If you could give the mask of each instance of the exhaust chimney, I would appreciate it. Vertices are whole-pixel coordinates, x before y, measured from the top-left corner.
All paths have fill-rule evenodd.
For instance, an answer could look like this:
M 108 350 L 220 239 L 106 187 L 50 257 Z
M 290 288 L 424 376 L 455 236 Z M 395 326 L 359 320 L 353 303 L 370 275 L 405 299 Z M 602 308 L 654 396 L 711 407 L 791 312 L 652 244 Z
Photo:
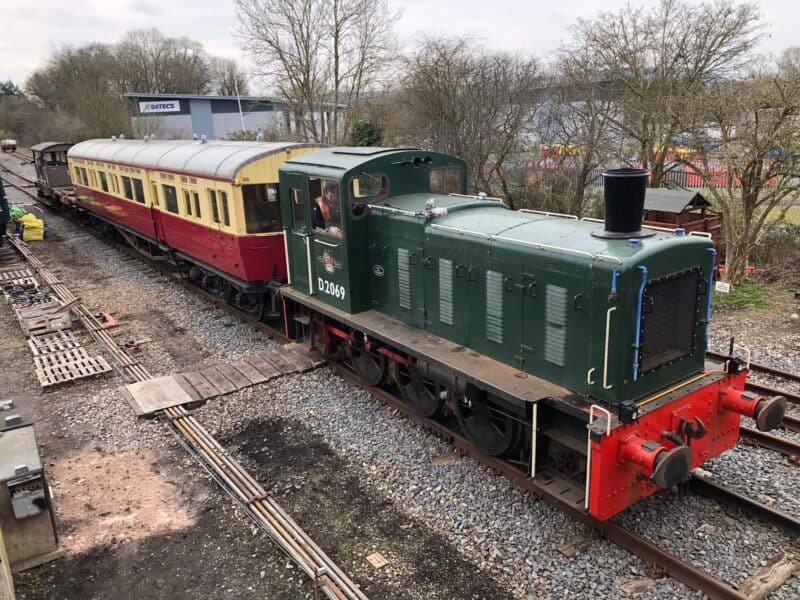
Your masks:
M 649 171 L 645 169 L 630 168 L 607 169 L 602 172 L 604 180 L 604 231 L 592 231 L 593 236 L 602 238 L 621 239 L 647 237 L 655 234 L 655 231 L 643 231 L 641 227 L 643 218 L 644 202 Z

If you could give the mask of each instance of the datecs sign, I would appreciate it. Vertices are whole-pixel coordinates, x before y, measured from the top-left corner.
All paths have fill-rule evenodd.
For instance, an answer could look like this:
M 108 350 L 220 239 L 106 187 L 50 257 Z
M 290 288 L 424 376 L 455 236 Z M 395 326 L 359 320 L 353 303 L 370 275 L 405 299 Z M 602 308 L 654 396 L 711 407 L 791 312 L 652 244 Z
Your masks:
M 176 100 L 170 101 L 155 101 L 139 102 L 139 110 L 140 114 L 153 113 L 165 113 L 180 112 L 180 101 Z

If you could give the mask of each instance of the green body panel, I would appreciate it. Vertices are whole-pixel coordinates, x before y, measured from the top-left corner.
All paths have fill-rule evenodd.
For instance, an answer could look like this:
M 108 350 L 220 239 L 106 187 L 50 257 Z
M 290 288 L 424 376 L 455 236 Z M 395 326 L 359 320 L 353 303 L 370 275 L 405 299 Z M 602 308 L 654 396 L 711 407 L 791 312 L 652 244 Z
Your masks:
M 705 238 L 659 233 L 636 242 L 598 238 L 590 233 L 602 229 L 602 224 L 536 213 L 510 211 L 499 202 L 429 192 L 426 168 L 406 164 L 420 151 L 385 151 L 346 158 L 330 150 L 307 154 L 285 165 L 280 173 L 282 194 L 290 171 L 301 171 L 312 177 L 338 172 L 342 181 L 357 173 L 384 173 L 390 178 L 389 195 L 371 204 L 365 219 L 345 222 L 345 235 L 330 252 L 338 252 L 335 279 L 349 291 L 343 300 L 318 297 L 351 313 L 372 308 L 584 395 L 610 403 L 641 398 L 701 371 L 704 363 L 707 292 L 712 263 L 711 242 Z M 686 335 L 691 334 L 691 351 L 646 372 L 634 369 L 636 332 L 641 333 L 640 348 L 649 335 L 670 336 L 662 317 L 669 313 L 670 293 L 653 296 L 648 287 L 641 303 L 642 267 L 647 268 L 646 282 L 696 270 L 698 279 L 684 312 L 695 311 L 686 324 Z M 302 277 L 301 250 L 289 250 L 292 285 L 307 294 Z M 324 269 L 317 239 L 312 234 L 313 270 Z M 432 164 L 462 164 L 454 158 L 425 152 L 433 157 Z M 425 213 L 427 201 L 448 213 Z M 611 294 L 612 274 L 616 269 L 616 294 Z M 637 321 L 637 310 L 650 313 Z M 657 317 L 663 320 L 654 334 Z

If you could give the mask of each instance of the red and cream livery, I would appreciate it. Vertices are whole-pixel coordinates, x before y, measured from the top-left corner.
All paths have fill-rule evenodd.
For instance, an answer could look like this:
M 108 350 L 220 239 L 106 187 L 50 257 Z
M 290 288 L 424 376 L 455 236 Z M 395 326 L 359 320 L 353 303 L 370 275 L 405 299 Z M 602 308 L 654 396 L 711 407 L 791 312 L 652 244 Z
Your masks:
M 244 307 L 256 310 L 270 281 L 283 281 L 286 277 L 286 262 L 278 195 L 278 166 L 289 159 L 320 147 L 312 144 L 187 140 L 146 140 L 96 139 L 75 144 L 68 152 L 69 172 L 74 184 L 77 204 L 110 226 L 135 247 L 152 255 L 161 255 L 185 267 L 190 277 L 221 293 L 234 295 Z

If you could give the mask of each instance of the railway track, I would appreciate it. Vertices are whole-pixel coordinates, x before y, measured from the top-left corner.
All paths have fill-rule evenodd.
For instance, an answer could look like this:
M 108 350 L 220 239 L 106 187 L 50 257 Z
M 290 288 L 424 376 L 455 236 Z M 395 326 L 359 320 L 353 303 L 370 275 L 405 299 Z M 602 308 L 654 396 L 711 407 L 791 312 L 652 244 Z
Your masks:
M 613 521 L 600 521 L 584 513 L 581 503 L 565 500 L 570 496 L 567 482 L 555 478 L 548 483 L 535 481 L 508 462 L 481 454 L 470 441 L 435 421 L 414 415 L 403 402 L 384 390 L 366 385 L 356 374 L 338 363 L 331 363 L 340 376 L 370 392 L 377 401 L 390 406 L 442 437 L 492 471 L 507 478 L 522 490 L 541 498 L 647 563 L 659 565 L 673 578 L 713 599 L 743 599 L 747 598 L 727 583 L 695 567 L 690 563 Z M 338 588 L 342 574 L 334 564 L 325 564 L 321 557 L 327 558 L 302 531 L 295 531 L 296 524 L 281 509 L 268 505 L 270 499 L 257 482 L 244 471 L 183 406 L 165 410 L 164 416 L 181 443 L 231 496 L 237 499 L 251 517 L 272 536 L 278 536 L 289 545 L 280 544 L 330 598 L 365 598 L 355 585 L 347 593 Z M 800 536 L 800 522 L 787 514 L 713 482 L 704 477 L 694 475 L 689 487 L 696 492 L 743 510 L 757 518 L 795 536 Z M 283 333 L 235 308 L 213 294 L 196 286 L 176 273 L 165 264 L 148 258 L 123 244 L 104 239 L 126 254 L 144 261 L 169 278 L 271 337 L 285 341 Z M 107 339 L 100 342 L 107 347 L 123 372 L 133 381 L 142 381 L 152 377 L 144 368 L 137 364 L 106 334 Z M 37 201 L 37 196 L 24 187 L 10 183 Z M 6 168 L 1 168 L 24 181 L 33 181 Z M 28 250 L 26 257 L 38 261 Z M 102 237 L 99 233 L 87 228 L 92 234 Z
M 228 494 L 239 502 L 244 510 L 298 565 L 314 583 L 315 597 L 319 591 L 332 600 L 368 600 L 360 589 L 316 544 L 249 474 L 184 407 L 165 409 L 162 416 L 184 447 L 219 484 Z M 127 379 L 135 382 L 148 380 L 154 377 L 114 341 L 93 314 L 79 301 L 73 311 L 93 338 L 108 351 L 116 364 L 116 369 Z M 65 304 L 77 300 L 67 287 L 15 236 L 9 242 L 25 259 L 38 275 Z

